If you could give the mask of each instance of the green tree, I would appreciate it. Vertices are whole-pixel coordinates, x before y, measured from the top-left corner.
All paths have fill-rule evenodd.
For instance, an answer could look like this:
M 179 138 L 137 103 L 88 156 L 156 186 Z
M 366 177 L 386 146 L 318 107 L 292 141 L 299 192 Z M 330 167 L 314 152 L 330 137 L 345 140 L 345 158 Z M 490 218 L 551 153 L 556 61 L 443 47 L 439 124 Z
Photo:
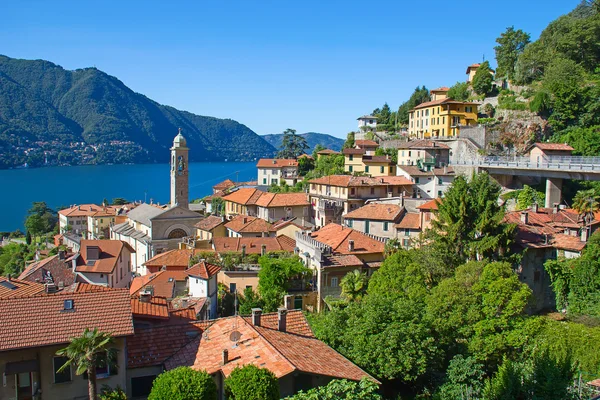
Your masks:
M 307 143 L 305 138 L 301 136 L 296 134 L 296 130 L 288 128 L 283 133 L 282 143 L 278 154 L 278 158 L 291 159 L 297 159 L 300 155 L 304 154 L 309 147 Z
M 593 221 L 593 214 L 600 210 L 600 195 L 597 190 L 593 189 L 587 189 L 589 190 L 578 191 L 573 199 L 572 208 L 577 211 L 580 215 L 585 217 L 591 215 Z
M 46 225 L 42 217 L 36 214 L 28 216 L 25 222 L 25 226 L 29 234 L 30 232 L 32 236 L 37 238 L 40 235 L 44 233 L 46 229 Z
M 447 94 L 449 98 L 459 101 L 466 101 L 470 97 L 469 86 L 468 82 L 456 82 L 450 89 Z
M 212 377 L 204 371 L 198 371 L 194 370 L 189 367 L 179 367 L 162 373 L 155 378 L 148 400 L 217 400 L 217 387 Z
M 529 104 L 530 111 L 537 113 L 537 114 L 545 117 L 549 115 L 552 109 L 552 103 L 550 94 L 546 90 L 541 90 L 536 93 L 532 99 Z
M 293 278 L 302 279 L 311 271 L 303 265 L 298 256 L 277 258 L 268 256 L 262 256 L 259 260 L 260 265 L 258 291 L 263 302 L 265 312 L 272 312 L 277 310 L 277 308 L 283 304 L 283 297 L 288 291 L 290 286 L 290 282 Z
M 398 164 L 397 163 L 398 150 L 394 148 L 387 148 L 378 147 L 375 152 L 375 155 L 380 156 L 387 156 L 394 164 Z
M 527 209 L 535 204 L 541 205 L 545 203 L 545 194 L 539 191 L 538 191 L 527 185 L 524 185 L 523 189 L 519 190 L 517 197 L 517 210 L 523 210 Z
M 496 72 L 498 77 L 505 77 L 509 80 L 513 80 L 515 72 L 515 66 L 518 58 L 523 52 L 527 44 L 530 43 L 530 35 L 519 29 L 515 31 L 514 26 L 510 26 L 495 41 L 499 44 L 494 47 L 498 66 Z
M 109 385 L 104 385 L 101 391 L 99 396 L 99 400 L 128 400 L 125 392 L 119 385 L 114 389 L 108 386 Z
M 223 215 L 224 215 L 225 209 L 225 204 L 224 200 L 220 197 L 213 197 L 211 201 L 211 209 L 212 213 L 218 216 Z
M 279 400 L 279 382 L 273 373 L 269 370 L 265 368 L 259 368 L 252 364 L 248 364 L 242 367 L 236 367 L 225 381 L 225 389 L 228 399 L 235 400 Z
M 563 129 L 576 123 L 580 115 L 583 111 L 581 85 L 584 80 L 583 68 L 574 61 L 568 59 L 554 58 L 545 70 L 543 81 L 543 87 L 551 93 L 552 97 L 552 113 L 549 120 L 555 129 Z
M 124 205 L 129 203 L 126 199 L 118 197 L 115 198 L 114 197 L 111 204 L 114 205 Z
M 453 400 L 457 399 L 468 400 L 474 400 L 479 399 L 483 388 L 484 379 L 484 372 L 483 365 L 478 362 L 474 357 L 465 357 L 461 354 L 457 354 L 451 361 L 446 372 L 446 381 L 439 389 L 439 400 Z
M 58 221 L 55 211 L 48 207 L 45 202 L 33 202 L 32 207 L 28 210 L 25 224 L 26 228 L 29 225 L 34 228 L 30 231 L 34 236 L 43 234 L 52 231 L 56 225 Z
M 389 127 L 393 126 L 393 121 L 389 120 L 391 119 L 391 111 L 389 106 L 386 102 L 381 109 L 377 109 L 373 111 L 373 115 L 378 117 L 377 122 L 378 128 L 380 127 L 378 126 L 383 126 L 388 127 L 389 124 L 390 126 Z
M 514 238 L 514 226 L 503 223 L 505 209 L 497 203 L 502 188 L 486 173 L 473 174 L 470 181 L 461 176 L 455 178 L 441 203 L 438 207 L 437 218 L 432 221 L 432 228 L 428 232 L 428 237 L 446 251 L 447 260 L 453 265 L 457 265 L 468 260 L 482 259 L 486 257 L 495 257 L 502 256 Z
M 368 280 L 366 273 L 363 273 L 357 269 L 353 271 L 346 274 L 341 280 L 340 285 L 342 289 L 342 296 L 351 301 L 355 301 L 360 300 L 365 293 L 367 288 Z
M 482 95 L 486 95 L 491 92 L 493 79 L 490 67 L 488 61 L 484 61 L 479 67 L 474 75 L 472 83 L 473 89 L 477 94 Z
M 422 87 L 417 87 L 411 95 L 409 99 L 400 106 L 397 113 L 398 115 L 398 123 L 405 126 L 408 125 L 409 119 L 409 110 L 420 104 L 431 100 L 430 93 L 428 89 L 424 86 L 420 86 Z
M 319 143 L 314 147 L 312 155 L 313 159 L 316 160 L 318 159 L 318 152 L 323 151 L 321 150 L 326 150 L 326 147 Z
M 326 385 L 311 389 L 307 391 L 300 391 L 296 394 L 285 399 L 288 400 L 373 400 L 382 400 L 382 397 L 377 393 L 379 388 L 377 384 L 367 378 L 363 378 L 360 382 L 334 379 Z
M 567 143 L 575 149 L 575 154 L 586 156 L 597 156 L 600 152 L 600 125 L 592 126 L 588 128 L 578 127 L 571 127 L 556 134 L 553 138 L 553 142 L 560 143 Z
M 86 372 L 88 376 L 88 395 L 90 400 L 97 400 L 97 388 L 96 369 L 98 365 L 109 363 L 115 358 L 115 351 L 109 347 L 113 343 L 113 339 L 110 333 L 102 332 L 95 328 L 92 330 L 86 328 L 81 336 L 72 338 L 68 346 L 55 352 L 59 356 L 66 357 L 67 361 L 57 370 L 61 372 L 74 365 L 76 374 L 81 375 Z
M 342 151 L 344 149 L 350 148 L 354 148 L 355 144 L 355 134 L 354 132 L 350 132 L 347 134 L 347 138 L 342 147 Z
M 259 295 L 250 286 L 244 289 L 243 295 L 238 295 L 239 307 L 239 315 L 250 315 L 253 308 L 264 308 L 263 303 Z
M 600 233 L 596 232 L 590 238 L 580 257 L 572 262 L 572 274 L 569 281 L 568 310 L 569 313 L 590 315 L 600 317 Z
M 302 176 L 306 175 L 309 171 L 313 170 L 315 166 L 315 162 L 316 158 L 302 157 L 298 159 L 298 172 L 300 176 Z M 286 181 L 281 181 L 284 182 Z
M 29 229 L 26 233 L 26 243 L 28 246 L 31 245 L 32 241 L 32 237 L 30 232 Z

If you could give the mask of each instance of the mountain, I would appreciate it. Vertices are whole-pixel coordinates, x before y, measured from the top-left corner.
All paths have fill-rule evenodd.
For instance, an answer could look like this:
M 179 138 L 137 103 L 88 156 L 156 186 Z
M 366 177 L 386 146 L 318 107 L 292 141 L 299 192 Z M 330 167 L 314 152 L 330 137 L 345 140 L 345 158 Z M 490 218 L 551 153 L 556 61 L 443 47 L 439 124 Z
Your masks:
M 327 134 L 311 132 L 307 132 L 309 133 L 298 134 L 305 138 L 309 147 L 308 153 L 312 153 L 317 144 L 320 144 L 325 147 L 329 149 L 340 151 L 345 141 L 345 140 Z M 269 134 L 261 136 L 264 139 L 276 149 L 280 147 L 282 142 L 283 134 Z
M 188 141 L 191 161 L 246 160 L 272 155 L 275 151 L 273 147 L 249 128 L 233 120 L 201 116 L 160 104 L 130 89 L 119 80 L 95 68 L 88 68 L 69 71 L 48 61 L 15 59 L 0 55 L 0 168 L 8 168 L 26 164 L 33 166 L 52 164 L 140 163 L 168 162 L 169 149 L 179 127 Z

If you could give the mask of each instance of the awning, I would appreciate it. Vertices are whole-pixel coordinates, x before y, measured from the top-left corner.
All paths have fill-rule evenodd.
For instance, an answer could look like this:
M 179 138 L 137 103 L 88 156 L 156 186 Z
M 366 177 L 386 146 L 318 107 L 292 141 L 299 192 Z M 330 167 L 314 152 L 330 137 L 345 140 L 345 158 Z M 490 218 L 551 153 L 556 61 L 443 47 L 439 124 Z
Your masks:
M 27 372 L 34 372 L 39 370 L 39 364 L 37 358 L 32 360 L 27 360 L 23 361 L 11 362 L 6 363 L 4 374 L 6 375 L 10 375 Z

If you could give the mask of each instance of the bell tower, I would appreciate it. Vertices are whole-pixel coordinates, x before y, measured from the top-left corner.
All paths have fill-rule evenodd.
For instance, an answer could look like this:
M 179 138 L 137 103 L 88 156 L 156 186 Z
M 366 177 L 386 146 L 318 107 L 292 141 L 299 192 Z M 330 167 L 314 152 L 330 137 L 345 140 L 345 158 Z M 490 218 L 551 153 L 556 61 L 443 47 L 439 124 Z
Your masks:
M 185 208 L 189 208 L 189 192 L 188 157 L 189 147 L 188 149 L 186 140 L 181 133 L 181 128 L 179 128 L 178 135 L 174 138 L 173 145 L 171 148 L 171 172 L 170 170 L 171 184 L 170 188 L 171 190 L 171 207 L 177 205 Z

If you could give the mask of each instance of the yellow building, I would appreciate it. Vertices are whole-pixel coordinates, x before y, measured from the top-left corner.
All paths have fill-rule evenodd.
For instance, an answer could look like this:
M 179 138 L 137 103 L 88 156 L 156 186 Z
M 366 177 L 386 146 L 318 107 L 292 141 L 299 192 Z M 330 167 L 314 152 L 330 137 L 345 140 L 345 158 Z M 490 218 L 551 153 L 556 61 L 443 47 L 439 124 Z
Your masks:
M 409 136 L 415 138 L 421 139 L 426 138 L 454 138 L 459 136 L 461 126 L 471 126 L 477 124 L 478 103 L 456 101 L 441 95 L 434 100 L 427 102 L 421 104 L 409 111 Z
M 396 166 L 389 156 L 366 155 L 364 149 L 344 149 L 343 153 L 345 158 L 344 167 L 346 172 L 353 173 L 364 173 L 372 177 L 389 176 L 396 176 Z

